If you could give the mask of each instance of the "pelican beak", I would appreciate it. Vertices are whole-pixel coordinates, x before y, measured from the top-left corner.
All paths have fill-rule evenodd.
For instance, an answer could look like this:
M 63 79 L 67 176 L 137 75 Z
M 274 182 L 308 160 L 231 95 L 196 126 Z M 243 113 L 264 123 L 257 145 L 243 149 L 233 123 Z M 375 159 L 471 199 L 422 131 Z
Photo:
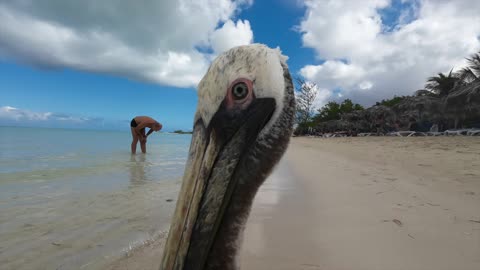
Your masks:
M 263 99 L 255 99 L 245 110 L 229 110 L 222 104 L 206 127 L 200 117 L 195 124 L 190 149 L 182 184 L 162 260 L 161 270 L 167 270 L 204 269 L 212 246 L 216 238 L 217 232 L 236 186 L 239 179 L 238 175 L 249 149 L 254 143 L 259 133 L 270 119 L 275 109 L 275 100 L 267 98 Z

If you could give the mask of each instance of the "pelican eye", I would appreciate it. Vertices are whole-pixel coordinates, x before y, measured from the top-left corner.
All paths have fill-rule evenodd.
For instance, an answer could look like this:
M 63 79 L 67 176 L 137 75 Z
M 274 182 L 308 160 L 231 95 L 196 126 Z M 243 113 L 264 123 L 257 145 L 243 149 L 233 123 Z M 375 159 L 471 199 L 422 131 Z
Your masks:
M 233 97 L 235 100 L 241 100 L 247 97 L 248 95 L 248 87 L 246 83 L 242 82 L 238 82 L 232 87 L 232 91 Z

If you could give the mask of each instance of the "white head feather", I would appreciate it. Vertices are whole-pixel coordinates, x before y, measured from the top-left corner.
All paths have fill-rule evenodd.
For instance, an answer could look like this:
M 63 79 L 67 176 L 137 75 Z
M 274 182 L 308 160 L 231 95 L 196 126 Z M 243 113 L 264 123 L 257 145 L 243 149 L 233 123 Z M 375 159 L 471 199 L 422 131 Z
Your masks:
M 276 102 L 276 109 L 270 122 L 274 121 L 283 109 L 283 101 L 285 93 L 285 85 L 282 64 L 286 65 L 287 57 L 282 55 L 278 48 L 273 49 L 261 44 L 252 44 L 233 48 L 217 57 L 212 63 L 206 74 L 200 82 L 198 86 L 198 101 L 196 121 L 200 116 L 207 127 L 217 110 L 226 96 L 228 88 L 233 81 L 240 78 L 250 79 L 253 83 L 253 92 L 257 98 L 274 98 Z M 266 128 L 272 123 L 268 123 Z

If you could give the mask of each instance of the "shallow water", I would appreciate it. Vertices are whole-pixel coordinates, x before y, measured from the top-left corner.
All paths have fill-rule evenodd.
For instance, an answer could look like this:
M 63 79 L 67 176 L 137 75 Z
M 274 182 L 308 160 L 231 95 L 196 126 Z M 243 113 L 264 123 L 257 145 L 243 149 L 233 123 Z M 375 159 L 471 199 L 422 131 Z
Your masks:
M 146 155 L 140 154 L 133 156 L 129 153 L 131 136 L 129 132 L 0 127 L 0 269 L 80 269 L 99 269 L 113 259 L 133 248 L 163 235 L 168 226 L 175 202 L 188 151 L 190 135 L 154 134 L 149 138 Z

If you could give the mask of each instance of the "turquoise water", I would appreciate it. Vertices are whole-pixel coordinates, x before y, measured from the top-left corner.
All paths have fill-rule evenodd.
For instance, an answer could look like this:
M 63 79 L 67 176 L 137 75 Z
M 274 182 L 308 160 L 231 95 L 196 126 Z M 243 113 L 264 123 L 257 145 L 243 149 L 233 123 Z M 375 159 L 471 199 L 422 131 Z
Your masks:
M 0 127 L 0 261 L 1 269 L 89 269 L 99 269 L 132 248 L 164 235 L 169 223 L 187 156 L 191 135 L 155 133 L 150 136 L 147 145 L 147 154 L 131 155 L 129 151 L 131 139 L 130 132 Z

